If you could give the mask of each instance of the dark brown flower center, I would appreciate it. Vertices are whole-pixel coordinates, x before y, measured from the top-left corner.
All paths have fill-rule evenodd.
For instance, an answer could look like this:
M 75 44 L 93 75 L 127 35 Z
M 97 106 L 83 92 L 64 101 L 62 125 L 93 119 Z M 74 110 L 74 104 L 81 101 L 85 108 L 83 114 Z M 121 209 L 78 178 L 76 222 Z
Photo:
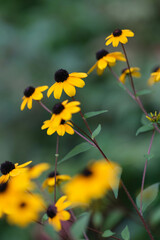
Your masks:
M 103 49 L 99 50 L 96 54 L 96 59 L 98 60 L 102 58 L 108 54 L 109 52 Z
M 88 177 L 92 175 L 93 174 L 91 170 L 89 168 L 85 168 L 81 173 L 81 175 L 86 176 L 84 177 Z
M 57 213 L 57 209 L 54 205 L 50 205 L 47 210 L 47 214 L 49 218 L 54 218 L 55 217 Z
M 48 178 L 52 178 L 55 177 L 55 171 L 54 171 L 50 173 L 49 172 Z M 59 175 L 58 171 L 57 173 L 56 171 L 56 176 Z
M 24 91 L 24 95 L 25 97 L 29 97 L 34 93 L 35 89 L 34 87 L 31 86 L 27 87 Z
M 67 81 L 67 79 L 69 76 L 68 72 L 66 70 L 62 69 L 61 69 L 57 71 L 56 70 L 55 77 L 55 81 L 58 82 L 64 82 L 66 79 Z
M 56 114 L 60 114 L 64 109 L 64 105 L 63 107 L 62 103 L 59 103 L 55 104 L 52 110 L 53 113 Z
M 8 186 L 8 185 L 7 181 L 6 183 L 1 183 L 0 186 L 0 193 L 1 193 L 5 192 Z
M 155 67 L 152 71 L 153 72 L 157 72 L 160 68 L 160 66 Z
M 20 208 L 25 208 L 27 206 L 26 202 L 21 202 L 20 204 Z
M 122 30 L 118 29 L 116 29 L 115 31 L 114 29 L 113 36 L 116 37 L 117 37 L 121 35 L 122 34 Z
M 7 162 L 2 163 L 0 167 L 1 172 L 3 175 L 7 175 L 8 173 L 14 169 L 15 169 L 15 165 L 11 162 L 9 161 L 5 161 Z
M 65 122 L 66 121 L 62 119 L 60 124 L 62 124 L 62 126 Z

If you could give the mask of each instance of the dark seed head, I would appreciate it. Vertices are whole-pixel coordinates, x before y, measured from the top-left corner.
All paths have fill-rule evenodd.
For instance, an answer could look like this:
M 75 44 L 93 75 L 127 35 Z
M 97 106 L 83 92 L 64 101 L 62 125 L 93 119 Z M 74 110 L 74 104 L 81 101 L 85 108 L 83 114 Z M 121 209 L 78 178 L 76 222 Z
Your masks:
M 116 29 L 115 31 L 114 29 L 113 36 L 116 37 L 117 37 L 121 35 L 122 34 L 122 30 L 118 29 Z
M 55 81 L 58 82 L 64 82 L 69 76 L 68 72 L 66 70 L 62 69 L 61 69 L 57 71 L 56 70 L 55 77 Z
M 65 107 L 61 104 L 63 103 L 58 103 L 56 104 L 55 104 L 52 110 L 52 111 L 54 114 L 58 114 L 62 112 L 64 108 Z
M 50 173 L 49 172 L 48 178 L 52 178 L 55 177 L 55 171 L 54 171 Z M 56 176 L 59 175 L 58 171 L 57 173 L 56 171 Z
M 90 169 L 86 168 L 81 172 L 81 176 L 82 175 L 86 177 L 88 177 L 92 175 L 92 171 Z
M 57 209 L 54 205 L 50 205 L 47 210 L 47 214 L 49 218 L 51 218 L 55 217 L 57 213 Z
M 157 72 L 158 70 L 159 68 L 160 70 L 160 66 L 155 67 L 152 71 L 153 72 Z
M 21 203 L 20 204 L 20 208 L 25 208 L 27 204 L 25 203 L 27 202 L 23 202 Z
M 24 95 L 25 97 L 29 97 L 34 93 L 35 89 L 34 87 L 31 86 L 27 87 L 24 91 Z
M 1 183 L 0 186 L 0 193 L 2 193 L 6 191 L 8 185 L 7 181 L 6 183 Z
M 99 50 L 96 54 L 96 59 L 98 60 L 102 58 L 108 54 L 109 52 L 103 49 L 101 50 Z
M 62 119 L 60 124 L 64 124 L 65 122 L 66 121 Z
M 5 161 L 7 162 L 2 163 L 0 169 L 2 174 L 5 175 L 7 174 L 14 169 L 15 169 L 15 165 L 11 162 L 9 161 Z

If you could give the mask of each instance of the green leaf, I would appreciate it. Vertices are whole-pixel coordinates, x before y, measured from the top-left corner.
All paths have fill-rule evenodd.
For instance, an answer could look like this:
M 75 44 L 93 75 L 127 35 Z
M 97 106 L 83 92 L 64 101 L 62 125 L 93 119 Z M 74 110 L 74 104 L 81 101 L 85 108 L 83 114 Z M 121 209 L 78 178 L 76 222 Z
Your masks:
M 147 155 L 149 154 L 145 154 L 144 157 L 144 158 L 148 160 L 148 161 L 152 159 L 154 156 L 153 154 Z
M 45 232 L 53 239 L 59 240 L 59 235 L 58 234 L 55 230 L 52 225 L 49 224 L 45 224 L 44 227 Z
M 152 225 L 158 225 L 160 222 L 160 207 L 157 208 L 151 213 L 150 222 Z
M 129 240 L 130 238 L 130 233 L 128 227 L 129 226 L 126 226 L 121 233 L 122 238 L 125 240 Z
M 156 198 L 158 194 L 159 190 L 159 183 L 155 183 L 157 184 L 154 184 L 148 187 L 143 191 L 142 206 L 142 212 L 144 212 L 147 208 Z M 136 199 L 136 203 L 139 208 L 140 208 L 140 204 L 141 194 L 140 192 Z
M 71 228 L 71 232 L 73 236 L 74 237 L 76 238 L 74 239 L 80 239 L 83 235 L 83 234 L 85 231 L 87 227 L 89 221 L 90 215 L 90 213 L 86 212 L 82 214 L 81 215 L 77 220 L 72 226 Z
M 110 237 L 114 235 L 115 233 L 109 230 L 105 230 L 102 235 L 102 237 Z
M 45 213 L 42 218 L 42 223 L 43 223 L 48 220 L 48 217 L 46 213 Z
M 126 91 L 125 85 L 120 82 L 118 84 L 122 89 Z
M 136 134 L 136 136 L 140 135 L 138 134 L 141 133 L 153 130 L 154 128 L 151 122 L 150 124 L 141 126 L 137 131 Z
M 111 180 L 110 185 L 113 191 L 115 197 L 117 200 L 119 188 L 120 179 L 121 181 L 122 167 L 121 169 L 118 165 L 115 170 L 116 171 L 118 172 L 117 178 L 117 182 L 115 183 L 114 181 L 114 184 Z
M 142 90 L 136 93 L 136 96 L 139 96 L 149 94 L 151 93 L 151 90 L 147 89 L 143 89 L 145 90 Z
M 93 147 L 92 145 L 87 142 L 84 142 L 76 146 L 62 159 L 57 163 L 60 164 L 65 161 L 79 154 L 88 150 L 92 147 Z
M 101 212 L 95 212 L 93 216 L 92 220 L 95 226 L 97 227 L 101 225 L 103 221 L 103 217 Z
M 100 133 L 101 129 L 101 125 L 99 124 L 97 128 L 96 128 L 92 134 L 92 139 L 93 139 Z
M 85 119 L 96 116 L 103 113 L 108 112 L 108 110 L 100 110 L 102 111 L 97 111 L 85 113 L 84 116 Z

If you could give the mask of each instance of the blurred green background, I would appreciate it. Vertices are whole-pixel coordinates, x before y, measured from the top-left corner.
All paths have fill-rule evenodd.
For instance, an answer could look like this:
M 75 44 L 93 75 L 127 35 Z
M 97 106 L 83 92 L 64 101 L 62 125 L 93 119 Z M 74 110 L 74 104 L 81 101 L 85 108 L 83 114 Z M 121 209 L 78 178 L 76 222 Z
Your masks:
M 56 135 L 47 136 L 46 131 L 40 131 L 43 121 L 50 118 L 49 114 L 44 111 L 35 101 L 31 111 L 26 108 L 23 112 L 19 111 L 24 89 L 28 86 L 52 85 L 54 81 L 53 77 L 55 72 L 60 68 L 64 68 L 69 72 L 87 72 L 95 62 L 95 53 L 102 48 L 112 51 L 116 51 L 110 46 L 105 48 L 105 39 L 115 28 L 130 29 L 135 32 L 135 38 L 130 38 L 126 48 L 131 66 L 141 67 L 142 78 L 135 80 L 136 89 L 140 90 L 148 88 L 147 83 L 151 70 L 160 63 L 160 0 L 154 0 L 97 0 L 83 0 L 79 1 L 67 0 L 27 0 L 0 0 L 0 46 L 1 52 L 0 56 L 1 76 L 0 99 L 0 141 L 1 163 L 7 160 L 20 163 L 32 160 L 34 164 L 41 162 L 48 162 L 54 164 L 54 159 L 56 139 Z M 86 80 L 86 86 L 82 89 L 77 89 L 76 99 L 80 100 L 83 113 L 87 112 L 107 109 L 108 113 L 89 119 L 89 123 L 93 131 L 101 123 L 102 130 L 97 140 L 108 157 L 122 166 L 123 170 L 123 178 L 134 199 L 139 191 L 141 182 L 143 168 L 145 160 L 144 156 L 147 152 L 151 136 L 151 132 L 135 137 L 136 130 L 141 126 L 142 113 L 140 109 L 117 83 L 107 68 L 103 76 L 97 77 L 95 70 Z M 72 158 L 59 166 L 59 172 L 73 175 L 81 170 L 90 159 L 100 159 L 101 155 L 94 149 Z M 146 179 L 145 187 L 159 181 L 159 158 L 160 154 L 159 141 L 160 137 L 156 134 L 151 152 L 155 155 L 149 163 Z M 33 227 L 29 227 L 24 230 L 6 225 L 5 220 L 0 220 L 0 239 L 4 240 L 21 238 L 23 240 L 36 239 L 30 231 Z M 131 231 L 132 239 L 137 240 L 148 239 L 142 227 L 127 214 L 118 224 L 110 227 L 119 233 L 127 223 Z M 152 94 L 141 97 L 147 112 L 159 110 L 159 98 L 160 84 L 158 83 L 151 88 Z M 64 157 L 72 148 L 84 141 L 75 135 L 71 136 L 67 135 L 60 137 L 60 160 Z M 120 208 L 133 209 L 121 189 L 118 203 L 113 200 L 113 209 L 120 205 Z M 159 198 L 146 213 L 145 218 L 152 220 L 158 209 Z M 159 220 L 152 221 L 151 228 L 155 233 L 156 240 L 160 239 Z M 45 92 L 43 102 L 51 109 L 55 102 L 53 95 L 48 99 Z M 119 76 L 122 69 L 126 67 L 125 63 L 118 62 L 114 69 Z M 74 121 L 80 126 L 85 129 L 83 122 L 78 115 L 73 117 Z M 94 240 L 98 236 L 89 236 Z M 66 94 L 61 97 L 66 100 Z M 117 51 L 121 51 L 120 46 Z

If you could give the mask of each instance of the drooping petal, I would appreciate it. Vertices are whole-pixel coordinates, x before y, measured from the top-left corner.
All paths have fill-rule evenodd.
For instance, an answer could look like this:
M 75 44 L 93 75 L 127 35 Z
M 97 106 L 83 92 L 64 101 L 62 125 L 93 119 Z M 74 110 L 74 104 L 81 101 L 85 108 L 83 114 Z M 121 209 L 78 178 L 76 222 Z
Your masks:
M 107 45 L 107 46 L 113 42 L 114 37 L 110 37 L 106 42 L 105 45 Z
M 102 70 L 106 68 L 107 67 L 107 63 L 103 58 L 99 60 L 98 59 L 97 67 Z
M 17 166 L 16 168 L 22 168 L 30 164 L 31 163 L 33 162 L 31 161 L 29 161 L 25 163 Z
M 113 47 L 117 47 L 119 43 L 120 39 L 120 37 L 114 37 L 112 43 Z
M 67 133 L 73 135 L 74 133 L 74 131 L 72 127 L 67 124 L 65 124 L 65 129 Z
M 28 99 L 28 98 L 25 97 L 21 105 L 21 109 L 20 107 L 21 111 L 23 111 L 27 103 Z
M 89 70 L 87 73 L 89 75 L 96 67 L 97 65 L 97 61 Z
M 64 90 L 67 95 L 71 97 L 75 96 L 76 92 L 76 91 L 75 87 L 70 84 L 66 81 L 64 83 Z
M 73 77 L 69 77 L 67 80 L 67 82 L 74 86 L 82 88 L 85 86 L 85 83 L 82 79 Z
M 32 96 L 28 98 L 28 100 L 27 105 L 30 110 L 32 107 Z
M 55 83 L 48 89 L 47 93 L 47 97 L 51 97 L 50 96 L 55 89 L 55 88 L 57 85 L 57 83 Z
M 103 69 L 99 69 L 97 66 L 97 73 L 100 77 L 102 75 L 105 69 L 101 70 Z
M 63 87 L 63 83 L 58 83 L 55 87 L 54 92 L 54 96 L 56 99 L 60 99 L 60 98 L 62 94 Z
M 58 135 L 63 136 L 65 133 L 65 126 L 61 124 L 61 125 L 58 126 L 57 131 Z
M 68 109 L 64 109 L 62 114 L 60 115 L 62 115 L 61 119 L 68 120 L 70 120 L 72 117 L 70 110 L 69 112 Z
M 35 91 L 32 95 L 32 99 L 37 100 L 41 100 L 43 98 L 43 94 L 40 92 L 35 90 Z
M 129 41 L 128 40 L 123 34 L 121 37 L 120 35 L 120 42 L 124 44 L 125 44 Z
M 105 38 L 105 40 L 109 39 L 113 37 L 113 34 L 109 35 L 109 36 Z
M 80 72 L 72 72 L 74 73 L 70 73 L 69 76 L 70 77 L 84 78 L 86 78 L 88 75 L 86 73 Z
M 123 84 L 125 83 L 125 79 L 126 75 L 125 73 L 122 73 L 119 79 Z
M 59 218 L 63 221 L 65 221 L 69 220 L 71 215 L 70 214 L 68 211 L 60 211 L 62 212 L 58 213 Z
M 134 34 L 131 30 L 125 29 L 126 30 L 122 30 L 122 34 L 123 34 L 127 37 L 133 37 L 134 35 Z

